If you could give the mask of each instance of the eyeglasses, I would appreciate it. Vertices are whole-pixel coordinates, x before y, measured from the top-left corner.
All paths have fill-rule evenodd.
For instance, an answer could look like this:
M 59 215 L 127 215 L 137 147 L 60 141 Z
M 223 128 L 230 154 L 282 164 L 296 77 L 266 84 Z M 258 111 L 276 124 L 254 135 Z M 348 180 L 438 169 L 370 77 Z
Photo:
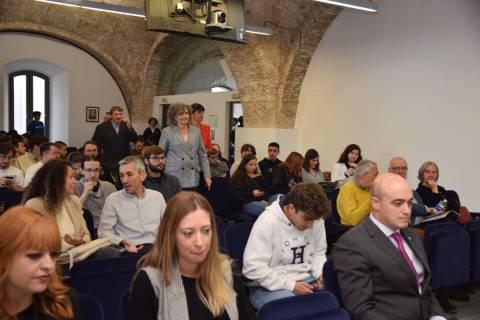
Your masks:
M 101 172 L 101 168 L 92 169 L 88 168 L 83 170 L 88 173 L 94 173 L 99 174 Z
M 391 170 L 394 171 L 407 171 L 408 169 L 408 167 L 391 167 Z
M 150 159 L 159 161 L 157 160 L 164 160 L 165 158 L 165 156 L 161 155 L 153 155 L 148 158 Z

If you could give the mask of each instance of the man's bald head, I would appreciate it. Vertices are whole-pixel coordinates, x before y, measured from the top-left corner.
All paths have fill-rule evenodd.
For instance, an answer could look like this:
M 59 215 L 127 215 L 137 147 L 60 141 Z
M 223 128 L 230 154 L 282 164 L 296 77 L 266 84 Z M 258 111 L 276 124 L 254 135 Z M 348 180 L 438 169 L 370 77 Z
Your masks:
M 397 174 L 390 173 L 386 173 L 377 177 L 374 182 L 371 191 L 371 199 L 373 210 L 372 214 L 378 221 L 392 230 L 407 228 L 410 219 L 412 202 L 413 200 L 413 194 L 410 186 L 404 178 Z
M 390 160 L 388 171 L 391 173 L 397 174 L 401 176 L 406 179 L 407 178 L 408 168 L 407 162 L 403 157 L 397 156 Z

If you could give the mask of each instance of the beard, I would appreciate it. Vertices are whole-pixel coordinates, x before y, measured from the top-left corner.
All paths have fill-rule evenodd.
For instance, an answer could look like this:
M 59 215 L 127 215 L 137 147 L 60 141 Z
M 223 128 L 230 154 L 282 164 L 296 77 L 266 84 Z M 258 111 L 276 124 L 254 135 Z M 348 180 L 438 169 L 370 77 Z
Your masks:
M 156 166 L 152 166 L 149 162 L 148 167 L 149 171 L 151 172 L 158 173 L 162 173 L 164 171 L 165 167 L 166 166 L 163 166 L 160 168 Z

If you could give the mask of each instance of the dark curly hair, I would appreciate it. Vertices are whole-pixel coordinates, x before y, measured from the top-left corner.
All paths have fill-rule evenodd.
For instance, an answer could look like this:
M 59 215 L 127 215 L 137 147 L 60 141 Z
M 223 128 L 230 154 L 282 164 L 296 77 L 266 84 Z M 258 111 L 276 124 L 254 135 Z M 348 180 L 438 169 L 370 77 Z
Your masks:
M 68 167 L 73 167 L 69 161 L 58 159 L 54 160 L 50 160 L 39 169 L 33 178 L 30 184 L 25 191 L 23 202 L 24 203 L 33 198 L 39 197 L 43 199 L 45 208 L 50 213 L 55 214 L 60 208 L 67 195 L 65 188 L 66 178 Z
M 348 154 L 354 150 L 358 150 L 359 151 L 359 155 L 355 163 L 359 163 L 362 159 L 361 151 L 360 147 L 356 144 L 351 144 L 347 146 L 340 156 L 337 162 L 345 164 L 348 168 L 349 167 L 348 162 L 349 162 L 348 158 Z
M 295 208 L 297 210 L 304 212 L 306 216 L 315 220 L 326 217 L 330 214 L 331 210 L 331 206 L 330 201 L 326 195 L 324 190 L 319 184 L 311 182 L 313 183 L 300 183 L 294 186 L 288 194 L 287 196 L 289 200 L 288 202 L 292 204 Z

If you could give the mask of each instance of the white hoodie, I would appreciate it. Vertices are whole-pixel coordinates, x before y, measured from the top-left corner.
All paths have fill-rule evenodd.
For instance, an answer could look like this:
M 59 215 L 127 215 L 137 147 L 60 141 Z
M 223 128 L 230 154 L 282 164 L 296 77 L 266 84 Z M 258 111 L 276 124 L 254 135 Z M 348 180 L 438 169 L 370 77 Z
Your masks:
M 313 227 L 302 231 L 296 228 L 287 218 L 277 199 L 259 217 L 253 227 L 246 246 L 243 259 L 243 274 L 248 278 L 256 281 L 258 285 L 269 290 L 278 290 L 285 289 L 293 291 L 296 282 L 312 276 L 316 279 L 321 276 L 323 265 L 326 260 L 326 252 L 327 246 L 323 219 L 314 220 Z

